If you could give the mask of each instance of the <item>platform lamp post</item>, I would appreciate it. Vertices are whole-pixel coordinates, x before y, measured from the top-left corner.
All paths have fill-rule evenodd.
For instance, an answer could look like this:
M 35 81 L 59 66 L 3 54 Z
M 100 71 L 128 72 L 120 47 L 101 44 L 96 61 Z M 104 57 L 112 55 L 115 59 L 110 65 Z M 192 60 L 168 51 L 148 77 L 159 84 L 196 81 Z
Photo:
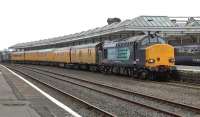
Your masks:
M 183 31 L 181 31 L 181 38 L 180 36 L 181 40 L 180 38 L 181 42 L 181 46 L 183 43 Z

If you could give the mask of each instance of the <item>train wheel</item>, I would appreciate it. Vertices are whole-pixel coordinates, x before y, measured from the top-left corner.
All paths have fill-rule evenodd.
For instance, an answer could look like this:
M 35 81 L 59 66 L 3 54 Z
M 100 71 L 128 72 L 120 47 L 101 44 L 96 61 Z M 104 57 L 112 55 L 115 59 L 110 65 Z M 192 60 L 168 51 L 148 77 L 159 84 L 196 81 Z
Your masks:
M 106 66 L 102 65 L 99 67 L 100 72 L 104 74 L 106 74 Z
M 158 73 L 158 77 L 157 80 L 160 81 L 168 81 L 169 80 L 168 73 L 169 72 L 160 72 L 162 73 Z
M 148 77 L 149 80 L 156 80 L 156 76 L 154 72 L 149 72 Z
M 181 79 L 177 71 L 175 70 L 174 70 L 170 72 L 170 79 L 177 81 L 181 80 Z
M 105 72 L 105 69 L 103 65 L 99 66 L 99 70 L 102 74 L 103 73 Z
M 144 80 L 148 78 L 148 74 L 149 74 L 147 70 L 141 70 L 139 74 L 139 79 L 140 79 Z

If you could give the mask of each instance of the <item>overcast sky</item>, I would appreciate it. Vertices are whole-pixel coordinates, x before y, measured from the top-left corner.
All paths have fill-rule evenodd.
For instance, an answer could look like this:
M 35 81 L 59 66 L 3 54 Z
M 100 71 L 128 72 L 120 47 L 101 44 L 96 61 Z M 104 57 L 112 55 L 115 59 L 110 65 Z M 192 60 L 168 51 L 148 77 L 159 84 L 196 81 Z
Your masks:
M 107 24 L 106 20 L 109 17 L 118 17 L 122 19 L 122 20 L 129 19 L 142 15 L 156 15 L 179 16 L 200 16 L 200 2 L 198 3 L 199 0 L 191 0 L 187 1 L 181 0 L 167 0 L 163 1 L 161 0 L 0 0 L 0 50 L 8 47 L 17 43 L 37 40 L 60 36 L 79 32 L 97 27 L 103 26 Z

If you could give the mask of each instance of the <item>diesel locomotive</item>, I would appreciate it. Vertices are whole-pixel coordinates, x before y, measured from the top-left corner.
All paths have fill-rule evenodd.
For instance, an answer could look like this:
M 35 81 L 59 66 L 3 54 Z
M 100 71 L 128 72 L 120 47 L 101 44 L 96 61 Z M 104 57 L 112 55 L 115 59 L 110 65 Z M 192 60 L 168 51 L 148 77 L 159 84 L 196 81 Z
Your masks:
M 18 63 L 45 64 L 43 65 L 57 65 L 72 68 L 86 69 L 92 71 L 97 71 L 105 73 L 123 74 L 136 77 L 142 79 L 161 79 L 157 76 L 163 76 L 167 79 L 168 75 L 172 74 L 175 70 L 174 48 L 170 45 L 166 43 L 165 39 L 155 35 L 142 35 L 138 36 L 131 37 L 124 39 L 112 41 L 107 41 L 88 44 L 72 46 L 71 47 L 55 48 L 36 50 L 32 50 L 20 52 L 11 52 L 11 62 Z

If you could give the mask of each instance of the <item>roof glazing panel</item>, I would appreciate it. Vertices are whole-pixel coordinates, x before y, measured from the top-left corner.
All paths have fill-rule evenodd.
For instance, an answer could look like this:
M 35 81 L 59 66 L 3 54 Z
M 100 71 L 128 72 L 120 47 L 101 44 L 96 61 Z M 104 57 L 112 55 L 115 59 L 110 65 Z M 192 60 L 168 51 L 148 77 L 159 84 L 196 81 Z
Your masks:
M 168 26 L 173 27 L 175 26 L 167 16 L 142 16 L 137 18 L 136 18 L 131 21 L 131 25 L 133 25 L 139 27 L 170 27 Z

